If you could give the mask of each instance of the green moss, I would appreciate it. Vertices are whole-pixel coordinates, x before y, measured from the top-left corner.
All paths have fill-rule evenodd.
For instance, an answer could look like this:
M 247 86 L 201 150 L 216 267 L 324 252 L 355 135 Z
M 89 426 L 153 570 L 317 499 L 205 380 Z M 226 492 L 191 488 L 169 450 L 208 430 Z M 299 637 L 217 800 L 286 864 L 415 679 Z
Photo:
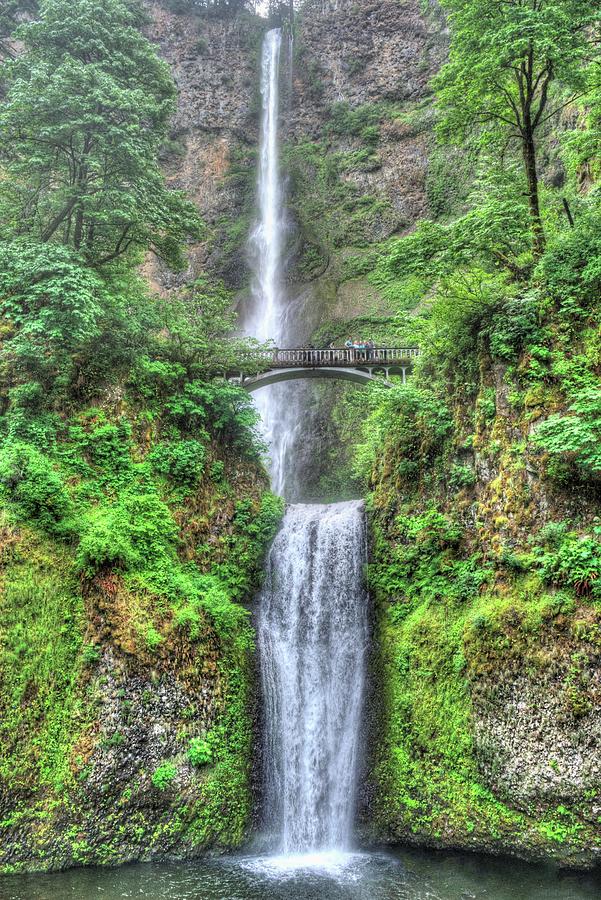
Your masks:
M 24 533 L 13 532 L 5 525 L 3 544 L 4 565 L 0 571 L 0 631 L 3 635 L 0 669 L 2 679 L 0 729 L 4 751 L 0 765 L 0 777 L 9 789 L 26 789 L 33 784 L 46 785 L 59 793 L 71 786 L 70 751 L 77 733 L 74 727 L 80 705 L 78 682 L 84 661 L 83 638 L 85 627 L 84 606 L 71 554 L 28 528 Z

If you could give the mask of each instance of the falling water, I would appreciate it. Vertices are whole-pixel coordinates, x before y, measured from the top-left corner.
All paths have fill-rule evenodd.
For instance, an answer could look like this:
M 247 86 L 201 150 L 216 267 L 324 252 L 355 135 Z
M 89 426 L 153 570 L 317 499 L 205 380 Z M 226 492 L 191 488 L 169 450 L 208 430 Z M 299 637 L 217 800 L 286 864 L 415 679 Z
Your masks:
M 259 599 L 258 636 L 265 710 L 265 806 L 282 854 L 298 854 L 347 848 L 352 829 L 367 636 L 367 602 L 362 571 L 366 559 L 363 505 L 358 502 L 328 506 L 290 505 L 269 555 L 265 586 Z M 279 29 L 269 31 L 264 39 L 261 76 L 262 115 L 258 187 L 259 218 L 249 238 L 253 271 L 251 311 L 245 322 L 246 331 L 260 340 L 291 347 L 299 337 L 299 310 L 291 310 L 284 287 L 283 267 L 286 221 L 279 157 L 279 81 L 282 35 Z M 305 411 L 300 407 L 306 395 L 293 384 L 258 391 L 257 402 L 270 448 L 272 485 L 277 494 L 296 496 L 294 448 Z
M 279 73 L 282 37 L 280 28 L 268 32 L 264 41 L 262 60 L 261 83 L 262 110 L 260 156 L 258 178 L 258 196 L 260 217 L 251 234 L 250 242 L 253 267 L 253 314 L 251 323 L 252 333 L 258 340 L 279 342 L 284 335 L 281 264 L 282 260 L 282 242 L 285 229 L 285 221 L 280 174 L 278 129 L 279 121 Z
M 280 29 L 273 29 L 266 34 L 263 46 L 261 78 L 262 117 L 257 192 L 258 196 L 259 218 L 250 236 L 250 254 L 253 273 L 251 313 L 246 322 L 246 331 L 262 342 L 273 341 L 278 346 L 285 346 L 291 339 L 291 330 L 287 315 L 287 307 L 283 284 L 282 262 L 286 223 L 279 159 L 279 82 L 282 34 Z M 280 494 L 284 494 L 286 479 L 286 462 L 291 439 L 298 418 L 294 413 L 286 390 L 268 388 L 260 392 L 255 400 L 261 416 L 265 438 L 270 449 L 271 471 L 273 489 Z
M 327 506 L 297 505 L 289 507 L 268 558 L 265 585 L 261 595 L 258 628 L 266 727 L 265 744 L 267 815 L 281 840 L 280 852 L 288 854 L 348 848 L 353 820 L 367 637 L 367 600 L 363 580 L 366 546 L 363 507 L 360 501 Z

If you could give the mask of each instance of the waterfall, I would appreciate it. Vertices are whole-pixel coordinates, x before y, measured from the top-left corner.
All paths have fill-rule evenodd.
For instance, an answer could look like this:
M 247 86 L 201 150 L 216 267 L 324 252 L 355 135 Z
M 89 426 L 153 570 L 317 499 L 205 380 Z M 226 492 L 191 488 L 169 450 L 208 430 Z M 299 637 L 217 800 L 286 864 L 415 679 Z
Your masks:
M 363 506 L 359 501 L 326 506 L 300 505 L 290 506 L 268 557 L 266 580 L 259 602 L 258 635 L 265 714 L 265 767 L 267 816 L 280 837 L 281 853 L 305 853 L 317 850 L 346 849 L 350 842 L 353 819 L 368 628 L 363 568 L 367 556 Z
M 286 223 L 279 159 L 279 82 L 282 36 L 281 29 L 273 29 L 266 34 L 263 45 L 261 72 L 261 92 L 262 106 L 257 193 L 258 197 L 259 217 L 250 235 L 249 248 L 253 276 L 251 286 L 251 313 L 246 322 L 246 331 L 262 342 L 273 341 L 282 347 L 291 338 L 287 320 L 287 308 L 283 285 L 282 262 Z M 276 493 L 284 494 L 286 480 L 286 461 L 291 438 L 295 429 L 292 406 L 286 401 L 287 391 L 267 389 L 259 393 L 255 401 L 261 416 L 265 438 L 270 450 L 272 486 Z
M 279 74 L 282 36 L 280 28 L 267 32 L 263 46 L 261 80 L 262 115 L 261 124 L 260 155 L 257 187 L 260 217 L 251 234 L 250 241 L 253 266 L 253 279 L 252 290 L 254 303 L 252 333 L 258 340 L 279 342 L 283 336 L 282 275 L 281 271 L 282 241 L 285 225 L 279 162 Z
M 352 830 L 367 637 L 367 599 L 362 572 L 366 561 L 364 510 L 360 502 L 328 506 L 290 505 L 268 557 L 265 586 L 259 598 L 258 637 L 265 716 L 265 806 L 281 852 L 287 855 L 347 848 Z M 259 216 L 249 238 L 252 272 L 251 309 L 244 325 L 247 332 L 262 341 L 272 340 L 281 347 L 299 340 L 300 309 L 290 310 L 284 288 L 283 265 L 286 221 L 279 155 L 279 82 L 282 33 L 277 29 L 269 31 L 264 38 L 261 72 L 262 109 L 257 191 Z M 272 488 L 285 497 L 298 495 L 294 452 L 307 411 L 301 407 L 307 394 L 295 385 L 280 385 L 260 391 L 256 399 L 270 448 Z

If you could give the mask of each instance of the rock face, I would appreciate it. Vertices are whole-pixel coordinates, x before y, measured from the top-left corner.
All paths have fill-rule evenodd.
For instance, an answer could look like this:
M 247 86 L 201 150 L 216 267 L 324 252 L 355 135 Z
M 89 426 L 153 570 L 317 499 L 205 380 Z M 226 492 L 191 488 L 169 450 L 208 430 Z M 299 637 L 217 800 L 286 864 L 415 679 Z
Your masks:
M 420 0 L 370 0 L 360 3 L 349 0 L 310 0 L 302 10 L 294 72 L 292 105 L 287 122 L 289 138 L 294 141 L 321 140 L 334 104 L 346 104 L 352 109 L 369 105 L 393 105 L 400 109 L 411 109 L 430 97 L 429 82 L 440 66 L 446 51 L 445 26 L 433 6 L 430 14 L 425 14 Z M 409 228 L 427 211 L 425 184 L 428 163 L 427 142 L 428 122 L 416 126 L 407 121 L 383 118 L 377 152 L 377 162 L 371 171 L 350 170 L 346 178 L 364 194 L 374 194 L 387 199 L 395 212 L 385 233 L 375 233 L 372 238 L 379 240 L 391 233 Z M 360 141 L 333 142 L 330 152 L 358 147 Z
M 483 780 L 495 794 L 511 800 L 513 805 L 525 811 L 540 803 L 568 806 L 581 803 L 592 825 L 598 821 L 601 805 L 588 805 L 587 794 L 594 794 L 601 780 L 601 717 L 599 700 L 601 696 L 600 654 L 589 656 L 575 674 L 570 649 L 576 654 L 583 649 L 575 643 L 560 654 L 557 646 L 548 648 L 557 658 L 542 668 L 534 678 L 525 671 L 514 673 L 502 666 L 494 685 L 488 685 L 485 696 L 477 685 L 474 694 L 474 741 Z
M 428 165 L 429 114 L 414 122 L 408 113 L 429 97 L 428 83 L 445 54 L 445 27 L 434 7 L 425 15 L 419 0 L 379 0 L 358 4 L 350 0 L 308 1 L 300 15 L 292 60 L 284 49 L 282 79 L 286 105 L 282 112 L 282 136 L 288 145 L 316 144 L 322 157 L 363 149 L 361 136 L 328 133 L 333 106 L 343 104 L 352 110 L 380 105 L 378 147 L 369 164 L 347 165 L 341 175 L 344 185 L 358 194 L 372 196 L 382 201 L 383 212 L 364 229 L 367 242 L 380 241 L 392 234 L 409 229 L 427 210 L 425 183 Z M 151 20 L 149 31 L 172 70 L 178 89 L 178 106 L 173 121 L 174 145 L 164 164 L 174 186 L 184 188 L 196 203 L 208 227 L 205 241 L 191 250 L 189 270 L 178 281 L 188 280 L 206 269 L 224 277 L 229 286 L 243 289 L 247 280 L 245 239 L 254 211 L 260 45 L 266 22 L 246 14 L 233 19 L 205 19 L 176 14 L 155 1 L 147 5 Z M 147 273 L 159 286 L 168 287 L 179 282 L 150 268 Z M 305 290 L 303 273 L 291 273 L 293 300 Z M 289 183 L 290 204 L 294 212 L 304 193 Z M 305 239 L 303 218 L 296 215 L 297 238 Z M 388 116 L 384 106 L 395 107 L 395 117 Z M 317 286 L 322 295 L 329 283 Z M 303 190 L 313 189 L 310 180 Z
M 360 4 L 353 0 L 310 0 L 304 6 L 301 16 L 300 38 L 304 55 L 311 60 L 309 69 L 321 78 L 323 108 L 330 103 L 345 101 L 355 106 L 371 102 L 394 101 L 420 101 L 428 92 L 428 80 L 441 62 L 441 49 L 436 28 L 426 19 L 420 0 L 366 0 Z M 299 103 L 298 123 L 310 114 L 310 103 Z
M 243 228 L 236 230 L 233 242 L 230 234 L 233 224 L 248 220 L 254 181 L 253 157 L 257 140 L 258 53 L 264 24 L 253 16 L 208 20 L 191 15 L 178 15 L 157 2 L 147 3 L 150 19 L 149 36 L 158 44 L 161 54 L 170 66 L 178 91 L 177 107 L 172 124 L 172 147 L 168 149 L 164 166 L 172 185 L 185 191 L 196 204 L 207 227 L 204 242 L 191 248 L 189 270 L 175 280 L 166 273 L 151 267 L 146 272 L 158 287 L 166 288 L 191 280 L 207 270 L 223 276 L 233 287 L 242 284 L 245 276 Z

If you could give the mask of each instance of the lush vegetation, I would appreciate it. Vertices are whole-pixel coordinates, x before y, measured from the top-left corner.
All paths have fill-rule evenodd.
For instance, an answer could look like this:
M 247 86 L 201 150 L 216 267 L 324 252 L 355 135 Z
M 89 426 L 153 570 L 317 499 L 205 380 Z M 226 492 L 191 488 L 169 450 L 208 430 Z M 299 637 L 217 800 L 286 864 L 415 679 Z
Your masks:
M 421 345 L 422 353 L 409 384 L 361 391 L 324 389 L 320 401 L 328 412 L 323 445 L 343 449 L 323 453 L 316 463 L 311 495 L 332 499 L 367 493 L 372 533 L 371 586 L 378 610 L 376 680 L 383 690 L 380 743 L 373 755 L 377 836 L 550 855 L 573 860 L 593 844 L 600 785 L 592 779 L 565 804 L 561 799 L 569 767 L 565 759 L 548 761 L 558 791 L 526 801 L 504 783 L 505 756 L 493 743 L 483 747 L 478 725 L 500 719 L 521 677 L 554 712 L 548 718 L 576 748 L 596 702 L 590 681 L 598 661 L 601 548 L 599 431 L 601 420 L 599 125 L 599 13 L 597 3 L 447 0 L 451 42 L 448 62 L 433 80 L 434 101 L 331 106 L 320 135 L 285 150 L 293 190 L 292 207 L 302 236 L 294 278 L 313 282 L 322 324 L 313 337 L 317 347 L 362 334 L 385 346 Z M 409 229 L 382 189 L 367 197 L 364 182 L 377 185 L 379 170 L 390 164 L 390 133 L 398 129 L 427 141 L 430 163 L 425 186 L 430 214 Z M 319 64 L 298 48 L 299 64 L 312 98 L 326 94 Z
M 392 313 L 324 326 L 318 338 L 340 338 L 348 330 L 373 333 L 383 342 L 419 343 L 423 350 L 409 385 L 370 389 L 366 397 L 348 393 L 334 411 L 340 432 L 355 449 L 343 462 L 337 484 L 354 483 L 368 490 L 373 547 L 369 578 L 379 612 L 377 677 L 384 690 L 380 742 L 373 759 L 377 790 L 376 831 L 395 838 L 552 853 L 566 859 L 595 842 L 594 801 L 601 787 L 593 782 L 575 793 L 569 809 L 553 798 L 523 801 L 503 785 L 504 757 L 500 749 L 482 743 L 478 722 L 499 719 L 508 697 L 499 686 L 526 677 L 566 714 L 568 740 L 578 742 L 579 726 L 594 709 L 594 693 L 587 685 L 598 657 L 601 554 L 599 429 L 601 421 L 600 212 L 596 175 L 600 162 L 598 84 L 599 14 L 595 4 L 466 2 L 449 0 L 451 48 L 449 61 L 436 78 L 431 219 L 421 221 L 408 236 L 361 246 L 346 254 L 340 280 L 361 278 L 384 296 Z M 441 186 L 450 143 L 461 140 L 473 173 Z M 334 113 L 332 121 L 362 141 L 369 122 Z M 560 169 L 562 178 L 551 179 L 545 166 Z M 547 674 L 552 655 L 557 667 L 553 679 Z M 561 782 L 563 763 L 552 770 Z
M 369 579 L 377 610 L 375 675 L 382 688 L 379 735 L 371 758 L 376 836 L 578 858 L 598 837 L 599 784 L 587 783 L 565 803 L 550 795 L 526 799 L 505 787 L 502 755 L 481 740 L 476 724 L 505 708 L 504 685 L 535 685 L 541 703 L 552 702 L 558 734 L 581 741 L 599 701 L 594 689 L 601 630 L 601 387 L 601 214 L 601 93 L 598 4 L 577 0 L 444 0 L 451 31 L 450 59 L 433 82 L 434 102 L 333 104 L 312 139 L 287 145 L 283 154 L 297 228 L 290 279 L 313 282 L 323 324 L 313 338 L 319 347 L 357 333 L 383 344 L 419 344 L 423 351 L 409 384 L 336 394 L 325 443 L 344 451 L 325 453 L 312 490 L 331 500 L 366 492 L 373 540 Z M 176 95 L 171 75 L 144 34 L 145 14 L 139 0 L 9 2 L 0 11 L 0 723 L 4 845 L 28 867 L 108 862 L 163 852 L 238 845 L 250 822 L 254 639 L 245 603 L 259 582 L 263 552 L 281 516 L 281 502 L 267 491 L 254 410 L 246 394 L 217 376 L 234 365 L 247 344 L 235 338 L 231 291 L 213 276 L 156 297 L 139 273 L 150 253 L 164 271 L 185 267 L 187 243 L 206 234 L 193 205 L 165 182 L 160 165 Z M 374 185 L 382 163 L 383 133 L 423 136 L 431 158 L 425 187 L 430 214 L 414 227 Z M 228 187 L 242 196 L 239 220 L 217 222 L 225 268 L 236 261 L 248 230 L 254 178 L 249 148 L 232 148 Z M 244 0 L 163 0 L 176 12 L 225 17 L 253 9 Z M 297 41 L 298 70 L 313 101 L 325 95 L 319 68 Z M 552 757 L 548 775 L 567 791 L 561 762 Z M 273 3 L 272 19 L 289 16 L 290 3 Z M 349 61 L 349 78 L 360 71 L 361 61 Z
M 0 774 L 7 848 L 29 866 L 111 861 L 143 854 L 177 839 L 193 847 L 239 844 L 248 826 L 253 636 L 244 604 L 260 578 L 262 555 L 281 515 L 281 503 L 267 492 L 256 414 L 247 394 L 220 377 L 248 345 L 233 337 L 232 295 L 218 280 L 203 278 L 162 298 L 152 294 L 138 270 L 149 252 L 171 269 L 183 266 L 187 242 L 203 233 L 197 213 L 182 194 L 168 189 L 158 163 L 176 93 L 169 71 L 140 29 L 145 20 L 141 3 L 110 0 L 102 4 L 45 0 L 26 9 L 9 6 L 0 22 L 4 36 L 17 26 L 18 54 L 6 43 L 0 123 L 0 502 L 1 739 L 3 751 Z M 129 752 L 156 692 L 174 695 L 173 678 L 189 699 L 189 707 L 163 705 L 168 724 L 162 759 L 138 753 L 138 768 L 124 785 L 109 761 Z M 95 778 L 108 778 L 97 807 L 107 806 L 100 825 L 93 825 Z M 65 835 L 49 824 L 65 815 L 73 825 Z M 104 722 L 116 695 L 118 727 Z M 141 693 L 131 682 L 131 665 L 145 684 Z M 27 847 L 19 844 L 24 825 L 34 836 Z

